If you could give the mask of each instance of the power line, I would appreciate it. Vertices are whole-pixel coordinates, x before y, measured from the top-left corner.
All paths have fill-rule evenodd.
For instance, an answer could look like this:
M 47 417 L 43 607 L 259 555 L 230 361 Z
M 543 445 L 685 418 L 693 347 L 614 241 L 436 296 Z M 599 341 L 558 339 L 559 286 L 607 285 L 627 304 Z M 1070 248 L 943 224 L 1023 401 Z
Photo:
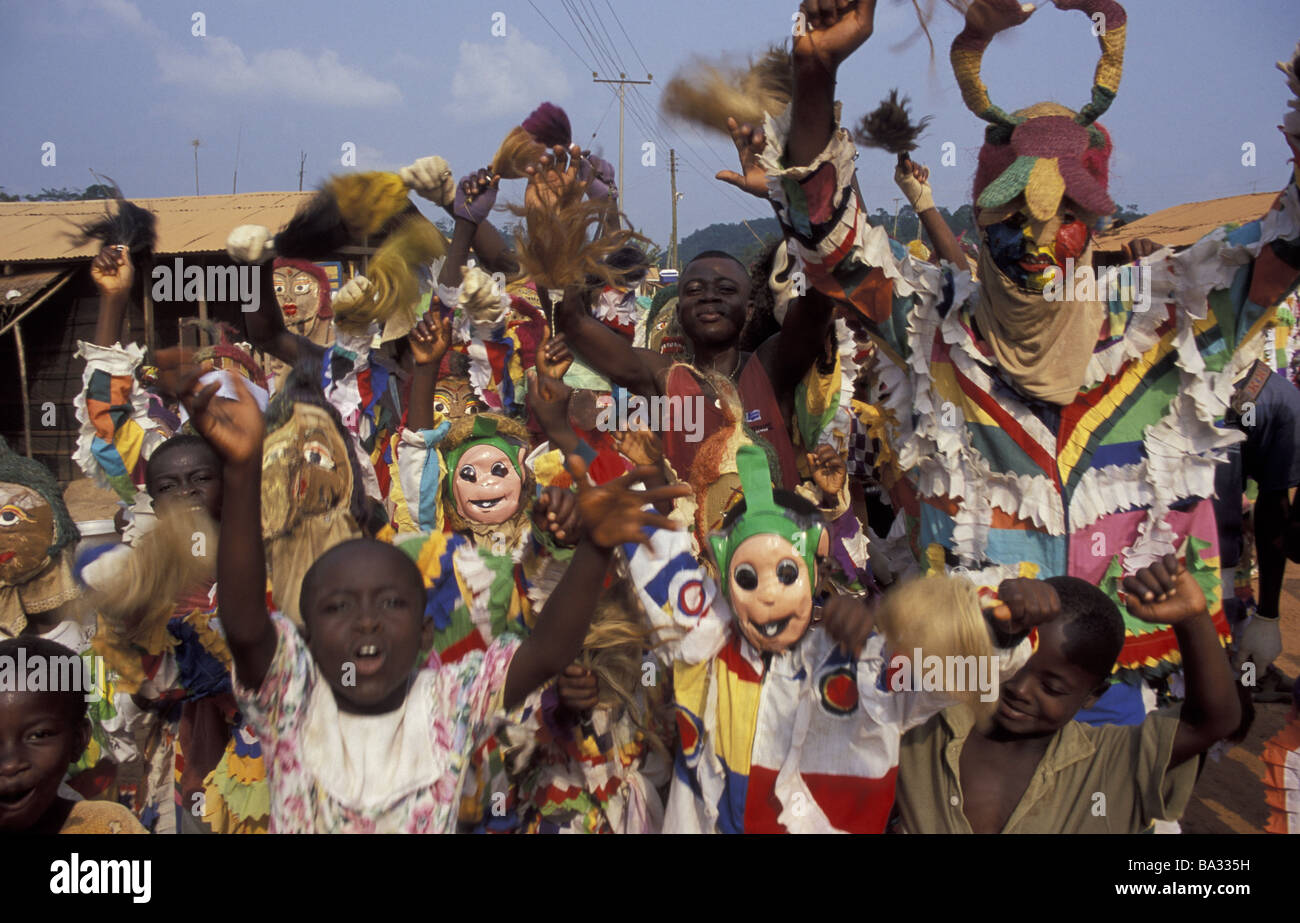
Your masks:
M 532 0 L 528 0 L 529 4 L 533 9 L 570 50 L 576 58 L 583 62 L 585 66 L 594 69 L 572 45 L 565 37 L 550 21 L 541 11 Z
M 606 4 L 614 18 L 615 21 L 632 51 L 643 69 L 649 72 L 649 69 L 641 58 L 635 45 L 630 38 L 623 25 L 620 18 L 610 3 L 610 0 L 605 0 Z

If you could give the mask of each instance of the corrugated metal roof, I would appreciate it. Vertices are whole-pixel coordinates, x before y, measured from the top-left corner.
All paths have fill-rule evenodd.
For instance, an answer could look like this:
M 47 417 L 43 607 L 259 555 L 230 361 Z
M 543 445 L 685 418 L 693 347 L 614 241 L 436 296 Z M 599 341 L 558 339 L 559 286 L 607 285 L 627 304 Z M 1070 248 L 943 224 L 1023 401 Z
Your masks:
M 1134 221 L 1114 231 L 1098 235 L 1095 246 L 1100 250 L 1118 250 L 1125 244 L 1137 238 L 1148 238 L 1163 246 L 1183 247 L 1194 243 L 1215 229 L 1226 224 L 1242 224 L 1263 217 L 1277 195 L 1276 191 L 1182 204 L 1160 211 Z
M 131 201 L 157 214 L 158 253 L 224 252 L 227 235 L 234 227 L 244 224 L 261 224 L 277 231 L 314 193 L 295 191 L 135 199 Z M 106 200 L 85 201 L 0 203 L 0 262 L 44 261 L 94 256 L 98 249 L 95 242 L 74 248 L 72 241 L 78 226 L 104 215 Z

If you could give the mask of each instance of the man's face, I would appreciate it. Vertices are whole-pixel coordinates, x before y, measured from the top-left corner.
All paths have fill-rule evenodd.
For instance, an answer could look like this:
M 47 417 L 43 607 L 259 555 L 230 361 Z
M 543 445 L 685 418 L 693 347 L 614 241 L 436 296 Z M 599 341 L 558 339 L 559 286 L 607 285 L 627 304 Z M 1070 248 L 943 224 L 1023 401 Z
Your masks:
M 750 303 L 750 281 L 742 267 L 734 261 L 720 258 L 694 260 L 684 271 L 679 286 L 678 312 L 681 325 L 688 338 L 695 344 L 722 347 L 733 345 L 738 339 L 746 321 Z
M 319 280 L 310 273 L 293 267 L 279 267 L 274 270 L 273 275 L 276 295 L 282 311 L 286 325 L 293 327 L 309 325 L 316 317 L 319 310 L 321 289 Z
M 790 648 L 804 635 L 811 621 L 813 580 L 804 561 L 787 539 L 774 533 L 751 536 L 736 549 L 729 564 L 729 594 L 734 614 L 745 637 L 760 651 L 777 652 Z
M 1039 736 L 1053 733 L 1069 722 L 1094 694 L 1100 679 L 1071 662 L 1065 653 L 1065 621 L 1058 618 L 1038 627 L 1038 647 L 1027 663 L 1012 677 L 1001 685 L 999 702 L 994 718 L 1000 729 L 1015 736 Z
M 487 409 L 482 403 L 468 378 L 453 378 L 439 379 L 434 395 L 434 409 L 453 423 L 463 416 L 481 413 Z
M 24 582 L 42 569 L 48 561 L 48 550 L 54 541 L 55 530 L 53 510 L 37 491 L 24 485 L 0 482 L 0 584 L 14 585 Z
M 458 513 L 466 520 L 482 524 L 497 525 L 511 519 L 519 509 L 522 490 L 522 482 L 511 461 L 500 448 L 490 444 L 478 444 L 471 447 L 461 455 L 455 471 L 451 472 L 453 480 L 453 492 Z
M 222 497 L 222 474 L 219 461 L 211 450 L 200 446 L 185 446 L 165 453 L 150 464 L 147 488 L 156 512 L 160 513 L 173 504 L 184 503 L 202 506 L 215 522 L 220 520 Z
M 346 560 L 335 567 L 323 568 L 303 608 L 309 649 L 343 710 L 361 713 L 384 713 L 400 706 L 405 696 L 409 678 L 425 641 L 424 594 L 390 553 L 373 545 L 353 545 Z
M 24 831 L 36 824 L 57 797 L 57 791 L 69 764 L 79 757 L 89 741 L 89 723 L 72 721 L 64 695 L 55 693 L 0 692 L 0 831 Z

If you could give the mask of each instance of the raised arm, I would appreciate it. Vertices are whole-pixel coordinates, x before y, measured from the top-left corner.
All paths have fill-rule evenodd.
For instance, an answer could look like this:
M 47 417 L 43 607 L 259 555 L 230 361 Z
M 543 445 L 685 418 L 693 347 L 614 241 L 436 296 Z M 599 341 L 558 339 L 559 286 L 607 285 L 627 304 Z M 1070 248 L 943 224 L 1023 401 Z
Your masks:
M 904 193 L 914 210 L 940 258 L 954 264 L 960 269 L 966 266 L 965 256 L 959 245 L 956 237 L 934 203 L 932 190 L 928 183 L 929 169 L 909 158 L 898 162 L 895 173 L 895 182 Z
M 439 365 L 451 342 L 450 323 L 438 313 L 440 305 L 435 296 L 427 315 L 419 321 L 408 336 L 415 365 L 412 378 L 407 414 L 406 428 L 417 432 L 432 429 L 435 424 L 433 403 Z
M 227 240 L 227 253 L 236 262 L 253 266 L 257 273 L 259 296 L 255 310 L 243 312 L 245 328 L 250 341 L 255 348 L 291 365 L 302 355 L 315 355 L 318 359 L 324 355 L 325 349 L 303 336 L 294 334 L 287 329 L 280 311 L 279 300 L 276 294 L 272 264 L 275 246 L 269 229 L 258 225 L 246 225 L 234 228 Z
M 660 375 L 672 365 L 670 360 L 656 352 L 631 346 L 626 339 L 596 320 L 588 310 L 584 291 L 576 287 L 567 288 L 562 301 L 555 309 L 554 323 L 557 331 L 563 334 L 570 348 L 594 369 L 614 383 L 638 395 L 649 397 L 661 394 Z
M 184 400 L 198 430 L 223 461 L 223 499 L 217 559 L 218 603 L 222 624 L 239 682 L 252 690 L 260 687 L 273 658 L 277 637 L 266 606 L 267 572 L 262 537 L 261 510 L 261 469 L 264 422 L 259 407 L 239 376 L 232 376 L 239 398 L 233 401 L 214 396 L 221 385 L 215 382 L 197 393 L 191 392 Z
M 874 26 L 875 0 L 860 0 L 849 5 L 842 0 L 803 0 L 800 6 L 804 27 L 794 42 L 794 87 L 792 123 L 786 151 L 786 165 L 792 167 L 809 165 L 829 143 L 836 128 L 834 97 L 837 72 L 841 63 L 871 36 Z
M 1186 695 L 1169 763 L 1171 768 L 1202 752 L 1234 731 L 1241 720 L 1241 709 L 1234 685 L 1234 678 L 1207 607 L 1204 595 L 1192 574 L 1172 554 L 1123 580 L 1128 612 L 1146 622 L 1172 624 L 1182 658 Z
M 102 346 L 112 346 L 121 341 L 123 320 L 127 309 L 129 294 L 134 277 L 134 268 L 126 247 L 121 245 L 104 246 L 91 264 L 91 275 L 100 293 L 100 303 L 93 343 Z

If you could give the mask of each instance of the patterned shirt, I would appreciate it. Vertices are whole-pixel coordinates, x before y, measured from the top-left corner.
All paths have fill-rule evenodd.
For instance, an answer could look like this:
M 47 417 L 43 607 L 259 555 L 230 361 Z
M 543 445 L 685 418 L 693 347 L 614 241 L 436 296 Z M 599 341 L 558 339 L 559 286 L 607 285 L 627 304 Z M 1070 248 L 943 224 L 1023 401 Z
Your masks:
M 500 708 L 507 670 L 519 643 L 516 639 L 496 641 L 484 652 L 472 652 L 456 664 L 417 672 L 402 705 L 396 712 L 378 716 L 343 715 L 301 636 L 287 618 L 273 615 L 278 640 L 274 657 L 260 688 L 252 691 L 236 681 L 236 694 L 267 755 L 272 807 L 271 833 L 434 833 L 454 831 L 457 817 L 457 801 L 468 756 Z M 385 726 L 384 733 L 373 733 L 361 723 Z

